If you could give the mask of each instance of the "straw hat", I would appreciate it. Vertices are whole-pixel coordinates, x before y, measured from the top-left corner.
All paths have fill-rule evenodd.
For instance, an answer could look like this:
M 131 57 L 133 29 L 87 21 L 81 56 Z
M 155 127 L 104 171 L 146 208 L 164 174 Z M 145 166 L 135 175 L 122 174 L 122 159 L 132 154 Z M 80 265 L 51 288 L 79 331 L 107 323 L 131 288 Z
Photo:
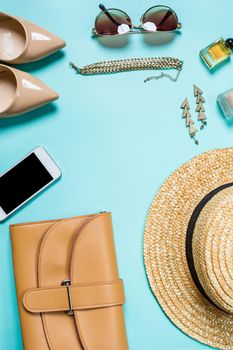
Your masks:
M 156 196 L 149 211 L 145 229 L 144 246 L 144 255 L 146 270 L 151 288 L 153 292 L 164 311 L 177 327 L 190 336 L 208 345 L 222 349 L 233 349 L 233 148 L 209 151 L 196 157 L 176 170 L 165 182 Z

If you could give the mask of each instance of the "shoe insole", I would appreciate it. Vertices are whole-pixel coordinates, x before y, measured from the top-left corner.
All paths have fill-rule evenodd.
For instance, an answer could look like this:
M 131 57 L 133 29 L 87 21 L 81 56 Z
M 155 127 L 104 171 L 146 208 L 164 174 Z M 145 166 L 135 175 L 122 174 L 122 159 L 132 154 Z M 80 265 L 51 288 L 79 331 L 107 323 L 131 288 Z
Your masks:
M 14 100 L 15 99 L 16 87 L 16 80 L 12 72 L 8 71 L 4 71 L 0 72 L 0 97 L 1 95 L 0 102 L 0 113 L 4 112 L 11 104 Z
M 22 26 L 14 19 L 9 18 L 9 19 L 4 20 L 0 21 L 0 60 L 11 60 L 16 58 L 21 54 L 25 47 L 26 39 L 24 30 Z

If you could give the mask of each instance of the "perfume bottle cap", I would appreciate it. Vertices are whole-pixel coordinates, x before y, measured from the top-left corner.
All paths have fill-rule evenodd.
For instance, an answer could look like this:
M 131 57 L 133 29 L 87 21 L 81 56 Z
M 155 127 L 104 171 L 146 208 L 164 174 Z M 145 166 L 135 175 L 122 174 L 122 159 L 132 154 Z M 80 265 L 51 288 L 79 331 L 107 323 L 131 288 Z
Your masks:
M 228 46 L 232 51 L 233 49 L 233 38 L 229 38 L 225 41 Z

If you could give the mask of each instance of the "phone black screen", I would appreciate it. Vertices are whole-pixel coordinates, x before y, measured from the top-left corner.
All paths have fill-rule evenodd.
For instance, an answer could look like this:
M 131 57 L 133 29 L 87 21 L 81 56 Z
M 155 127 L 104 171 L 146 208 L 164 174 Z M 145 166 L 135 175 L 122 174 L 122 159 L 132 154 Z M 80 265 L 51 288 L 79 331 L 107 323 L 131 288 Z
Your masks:
M 8 214 L 45 186 L 51 182 L 53 178 L 40 161 L 34 153 L 33 153 L 26 158 L 2 176 L 0 178 L 0 206 L 6 214 Z

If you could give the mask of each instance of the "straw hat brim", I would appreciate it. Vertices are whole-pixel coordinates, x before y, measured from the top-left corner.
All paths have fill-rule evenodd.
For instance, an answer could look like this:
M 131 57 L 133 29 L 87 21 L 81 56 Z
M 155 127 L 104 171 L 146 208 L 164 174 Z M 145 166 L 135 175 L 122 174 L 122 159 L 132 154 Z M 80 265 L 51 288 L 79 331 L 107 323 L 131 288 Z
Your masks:
M 182 166 L 167 179 L 154 199 L 149 211 L 146 223 L 144 241 L 144 260 L 149 283 L 154 294 L 165 313 L 180 330 L 199 341 L 216 348 L 233 350 L 233 315 L 225 312 L 208 302 L 197 288 L 190 273 L 186 257 L 186 237 L 188 224 L 195 208 L 206 195 L 216 188 L 224 184 L 233 182 L 233 148 L 226 148 L 209 151 L 198 156 Z

